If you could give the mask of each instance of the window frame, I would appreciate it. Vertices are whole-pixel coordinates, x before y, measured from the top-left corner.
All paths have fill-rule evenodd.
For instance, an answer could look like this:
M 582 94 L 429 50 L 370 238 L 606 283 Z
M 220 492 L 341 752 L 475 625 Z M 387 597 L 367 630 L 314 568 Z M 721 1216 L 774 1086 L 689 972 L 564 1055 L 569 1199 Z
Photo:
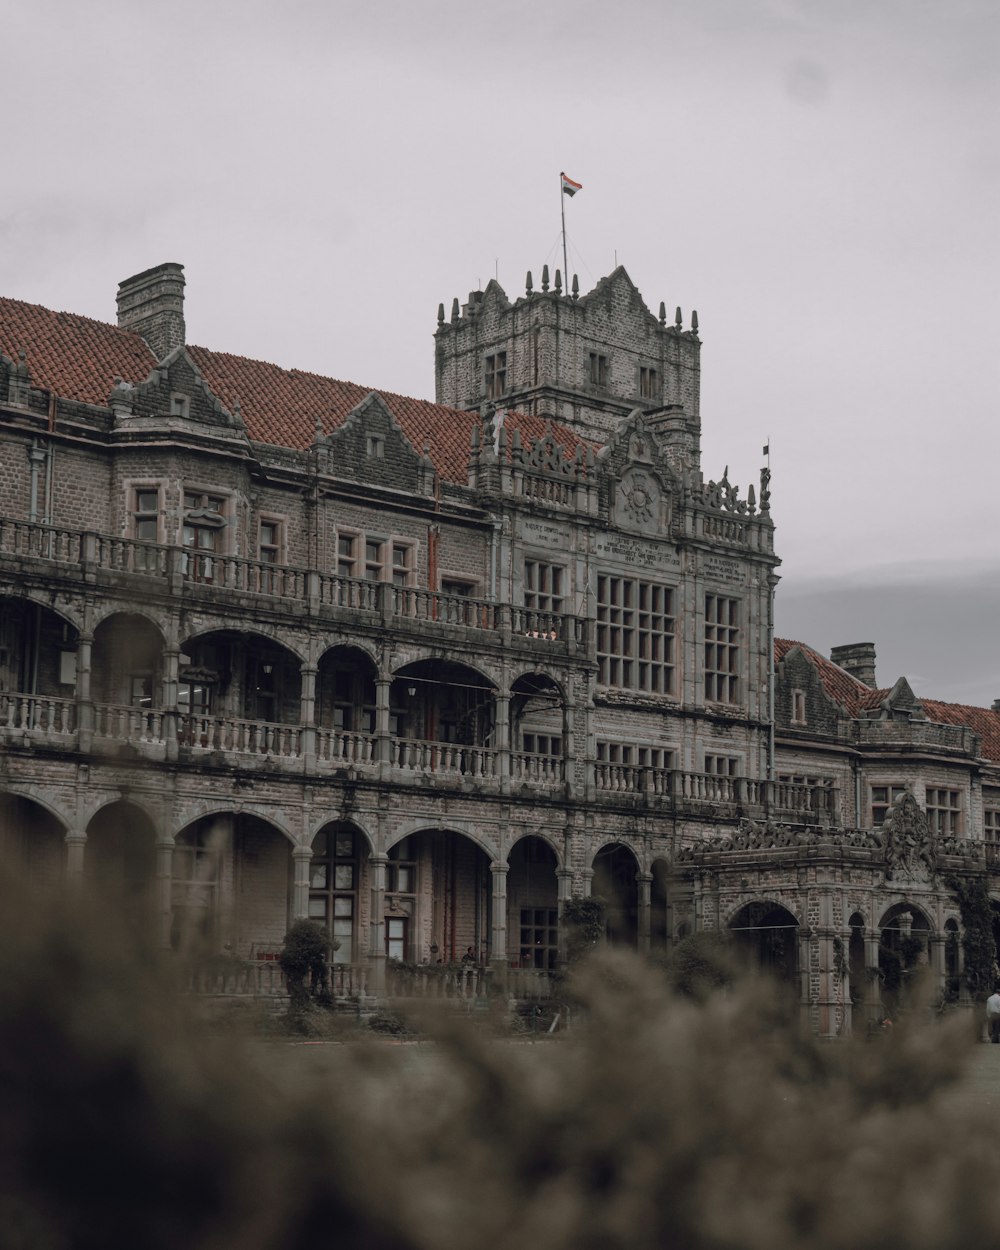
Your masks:
M 703 671 L 704 695 L 706 703 L 734 706 L 741 705 L 742 601 L 729 595 L 709 591 L 704 597 L 703 648 Z
M 679 674 L 677 651 L 678 628 L 675 607 L 675 586 L 626 574 L 598 571 L 596 596 L 597 683 L 603 687 L 676 698 Z

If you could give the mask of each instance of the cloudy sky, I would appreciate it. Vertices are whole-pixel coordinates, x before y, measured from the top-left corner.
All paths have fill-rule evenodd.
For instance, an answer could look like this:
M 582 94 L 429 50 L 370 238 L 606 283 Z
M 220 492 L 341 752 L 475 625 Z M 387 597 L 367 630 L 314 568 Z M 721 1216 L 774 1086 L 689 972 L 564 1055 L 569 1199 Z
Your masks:
M 570 262 L 585 289 L 622 262 L 652 307 L 698 309 L 703 347 L 704 471 L 745 485 L 755 479 L 769 437 L 782 572 L 778 631 L 816 644 L 875 641 L 881 685 L 906 672 L 919 692 L 986 705 L 1000 695 L 998 510 L 1000 293 L 997 229 L 1000 213 L 1000 6 L 993 0 L 551 0 L 511 0 L 490 7 L 463 0 L 180 0 L 164 7 L 133 0 L 12 0 L 2 8 L 4 137 L 0 205 L 0 285 L 4 294 L 113 321 L 117 281 L 167 259 L 186 265 L 189 341 L 418 396 L 433 397 L 432 339 L 437 307 L 496 277 L 515 296 L 527 271 L 561 264 L 558 175 L 562 168 L 585 187 L 567 206 Z

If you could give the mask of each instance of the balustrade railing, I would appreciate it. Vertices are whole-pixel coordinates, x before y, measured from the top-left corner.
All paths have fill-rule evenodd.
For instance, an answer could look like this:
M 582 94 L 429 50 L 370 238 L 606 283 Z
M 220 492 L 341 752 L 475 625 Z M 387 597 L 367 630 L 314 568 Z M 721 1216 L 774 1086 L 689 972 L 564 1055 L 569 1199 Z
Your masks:
M 375 748 L 376 740 L 374 735 L 337 730 L 318 729 L 316 733 L 316 755 L 319 760 L 339 765 L 370 765 L 375 762 Z
M 492 748 L 413 739 L 395 738 L 390 740 L 390 760 L 396 767 L 412 771 L 434 773 L 491 780 L 498 776 L 498 752 Z
M 162 743 L 164 739 L 163 712 L 154 709 L 131 706 L 94 704 L 94 732 L 96 737 L 135 743 Z
M 81 535 L 79 531 L 32 522 L 20 521 L 0 517 L 0 554 L 19 557 L 37 558 L 76 564 L 80 562 L 82 551 Z
M 561 784 L 565 776 L 564 760 L 558 756 L 534 753 L 514 752 L 511 756 L 511 779 L 516 782 L 544 786 Z
M 124 538 L 95 534 L 93 556 L 97 566 L 108 571 L 134 573 L 152 576 L 163 577 L 168 573 L 171 548 L 165 546 Z
M 193 751 L 216 751 L 237 754 L 257 754 L 288 758 L 299 758 L 302 752 L 302 730 L 300 726 L 274 723 L 230 717 L 208 716 L 181 716 L 178 737 L 179 744 Z
M 277 598 L 304 600 L 307 593 L 307 571 L 249 558 L 199 552 L 184 552 L 181 567 L 185 580 L 205 584 L 240 593 L 259 594 Z
M 76 728 L 76 706 L 75 701 L 43 695 L 9 692 L 0 692 L 0 731 L 16 732 L 34 735 L 43 739 L 64 737 L 72 734 Z
M 451 965 L 413 965 L 403 964 L 390 960 L 386 967 L 386 986 L 389 997 L 412 998 L 472 999 L 486 994 L 490 973 L 483 967 L 473 964 Z
M 500 627 L 499 604 L 464 596 L 450 595 L 435 591 L 393 586 L 391 590 L 391 609 L 394 615 L 419 620 L 478 629 L 495 630 Z
M 324 575 L 319 577 L 320 595 L 320 603 L 325 606 L 351 609 L 374 613 L 379 607 L 378 593 L 380 584 L 373 581 L 337 575 Z

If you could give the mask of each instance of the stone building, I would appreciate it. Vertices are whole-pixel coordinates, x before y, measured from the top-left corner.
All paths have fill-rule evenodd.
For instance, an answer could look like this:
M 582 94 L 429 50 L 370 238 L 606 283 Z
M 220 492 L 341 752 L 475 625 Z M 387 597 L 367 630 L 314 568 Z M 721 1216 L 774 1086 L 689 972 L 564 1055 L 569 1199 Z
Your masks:
M 584 296 L 547 278 L 512 302 L 495 281 L 437 318 L 437 403 L 416 400 L 187 344 L 182 266 L 166 263 L 119 285 L 117 325 L 0 298 L 0 822 L 5 850 L 38 885 L 68 875 L 116 883 L 124 903 L 151 904 L 165 945 L 195 934 L 239 959 L 246 986 L 266 989 L 290 918 L 314 916 L 334 935 L 337 993 L 410 993 L 433 973 L 459 993 L 502 982 L 516 996 L 544 996 L 564 949 L 563 905 L 591 894 L 604 900 L 609 940 L 650 950 L 701 928 L 729 929 L 795 983 L 812 1026 L 831 1036 L 851 1028 L 852 1005 L 880 1011 L 878 967 L 898 934 L 920 933 L 940 977 L 956 973 L 957 906 L 942 881 L 946 871 L 980 872 L 1000 819 L 999 714 L 917 701 L 905 683 L 875 691 L 873 655 L 855 647 L 837 666 L 806 647 L 772 638 L 776 572 L 768 472 L 745 490 L 701 473 L 698 318 L 653 316 L 621 267 Z

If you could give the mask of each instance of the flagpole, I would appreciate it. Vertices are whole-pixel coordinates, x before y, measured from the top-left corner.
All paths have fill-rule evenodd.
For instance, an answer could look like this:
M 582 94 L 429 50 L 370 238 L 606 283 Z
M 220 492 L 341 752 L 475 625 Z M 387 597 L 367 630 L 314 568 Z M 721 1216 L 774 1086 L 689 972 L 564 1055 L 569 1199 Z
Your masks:
M 565 193 L 563 187 L 564 172 L 560 172 L 560 194 L 563 250 L 564 258 L 564 270 L 563 275 L 564 289 L 568 294 L 570 286 L 568 270 L 567 250 L 565 220 Z

